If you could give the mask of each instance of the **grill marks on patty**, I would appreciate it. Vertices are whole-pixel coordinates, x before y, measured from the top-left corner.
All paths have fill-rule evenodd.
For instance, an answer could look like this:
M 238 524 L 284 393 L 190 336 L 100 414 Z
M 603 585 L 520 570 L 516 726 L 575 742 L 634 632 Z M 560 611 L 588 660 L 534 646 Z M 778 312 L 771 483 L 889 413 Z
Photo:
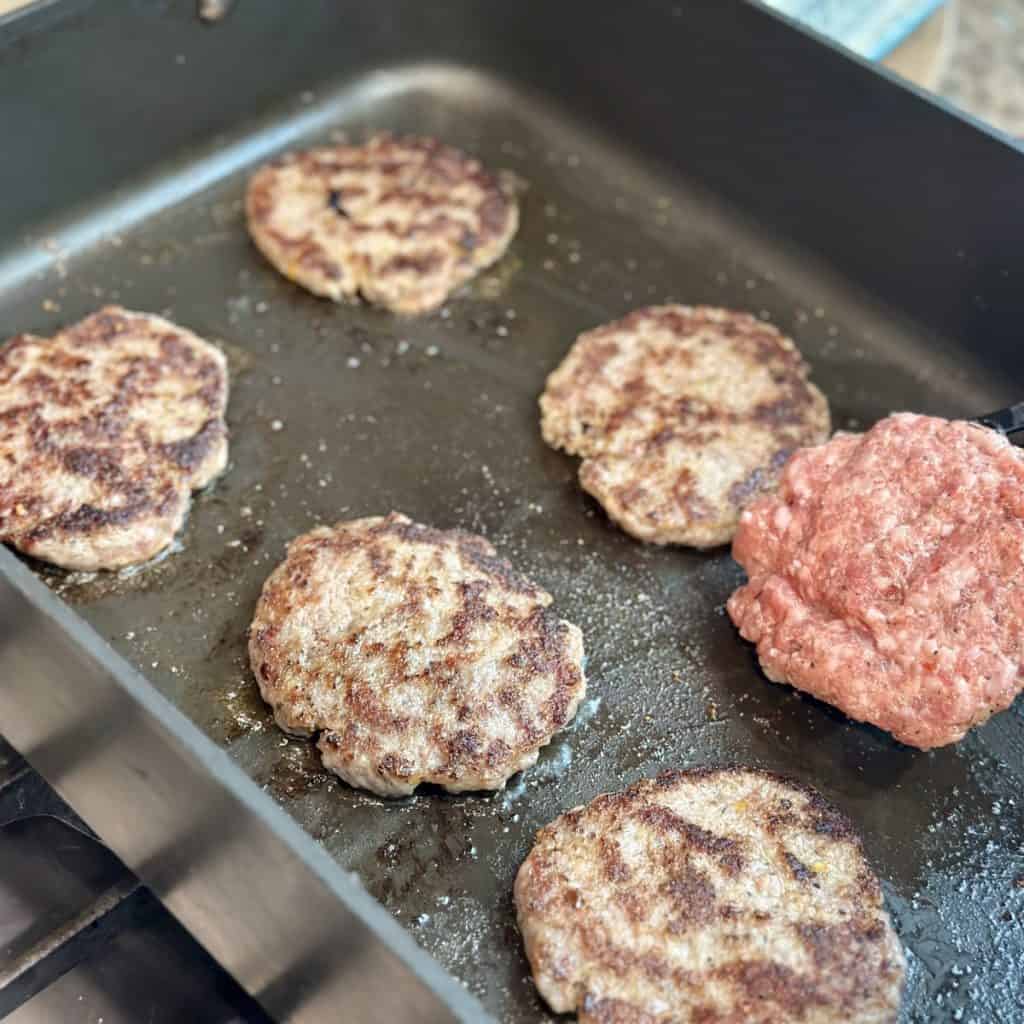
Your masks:
M 455 288 L 501 257 L 519 225 L 516 200 L 473 158 L 432 138 L 378 136 L 361 146 L 339 145 L 290 154 L 259 169 L 250 181 L 246 201 L 249 230 L 257 246 L 280 272 L 312 292 L 338 301 L 359 296 L 402 314 L 425 313 L 439 306 Z
M 886 916 L 878 883 L 867 865 L 851 824 L 814 791 L 766 772 L 737 768 L 709 768 L 666 773 L 566 813 L 541 831 L 517 878 L 514 891 L 518 918 L 537 987 L 555 1012 L 575 1012 L 588 1024 L 642 1021 L 652 1024 L 755 1024 L 896 1021 L 904 968 L 904 957 Z
M 224 469 L 227 459 L 227 432 L 224 420 L 228 387 L 224 354 L 195 335 L 159 317 L 108 306 L 50 339 L 21 335 L 0 346 L 0 539 L 35 557 L 74 569 L 114 568 L 147 560 L 169 545 L 184 521 L 191 491 L 204 486 Z
M 435 783 L 453 791 L 502 787 L 509 776 L 535 762 L 539 748 L 570 721 L 585 690 L 581 631 L 550 611 L 551 597 L 515 571 L 482 537 L 459 531 L 441 531 L 394 514 L 314 530 L 291 543 L 287 557 L 265 584 L 250 633 L 250 658 L 260 689 L 283 729 L 307 735 L 317 732 L 324 765 L 352 784 L 386 795 L 410 794 L 421 781 Z
M 731 540 L 741 509 L 757 495 L 774 487 L 781 467 L 794 449 L 826 439 L 829 429 L 828 406 L 821 392 L 807 380 L 809 370 L 793 343 L 774 328 L 746 314 L 714 308 L 673 305 L 640 309 L 620 320 L 583 333 L 551 376 L 540 400 L 543 436 L 550 445 L 582 457 L 580 483 L 624 530 L 645 541 L 711 547 Z

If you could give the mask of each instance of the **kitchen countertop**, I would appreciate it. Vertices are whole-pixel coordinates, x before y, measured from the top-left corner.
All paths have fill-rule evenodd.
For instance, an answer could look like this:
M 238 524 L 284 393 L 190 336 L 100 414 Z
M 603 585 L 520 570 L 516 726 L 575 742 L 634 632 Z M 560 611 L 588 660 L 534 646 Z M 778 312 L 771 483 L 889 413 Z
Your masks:
M 953 14 L 956 24 L 950 36 L 949 51 L 937 80 L 937 92 L 973 115 L 1018 138 L 1024 138 L 1024 0 L 957 0 Z

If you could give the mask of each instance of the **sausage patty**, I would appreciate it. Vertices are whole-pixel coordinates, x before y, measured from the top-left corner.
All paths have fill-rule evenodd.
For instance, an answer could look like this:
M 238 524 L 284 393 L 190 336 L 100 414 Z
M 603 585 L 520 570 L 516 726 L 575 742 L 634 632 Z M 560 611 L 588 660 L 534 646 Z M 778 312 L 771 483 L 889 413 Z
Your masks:
M 726 543 L 733 535 L 741 509 L 755 496 L 775 486 L 780 468 L 794 448 L 823 441 L 829 433 L 829 411 L 824 395 L 807 379 L 809 370 L 792 341 L 750 315 L 715 308 L 672 305 L 639 309 L 620 320 L 583 333 L 551 376 L 540 400 L 543 436 L 550 445 L 583 457 L 579 479 L 615 522 L 636 538 L 658 544 L 675 543 L 704 548 Z
M 246 201 L 249 230 L 256 244 L 277 270 L 313 293 L 339 301 L 359 297 L 402 314 L 419 314 L 440 306 L 454 289 L 502 256 L 518 225 L 517 203 L 479 163 L 458 150 L 429 138 L 376 136 L 364 145 L 338 145 L 289 154 L 257 171 L 250 181 Z
M 879 1024 L 897 1020 L 905 960 L 884 908 L 881 891 L 850 823 L 811 789 L 758 769 L 710 768 L 666 773 L 566 813 L 541 830 L 514 883 L 518 920 L 537 988 L 555 1012 L 575 1012 L 587 1024 Z
M 228 389 L 226 359 L 219 350 L 188 331 L 152 314 L 132 313 L 112 305 L 47 339 L 21 334 L 0 347 L 0 539 L 39 559 L 72 569 L 112 569 L 148 560 L 168 546 L 185 521 L 191 492 L 208 484 L 227 465 L 228 443 L 224 418 Z
M 482 537 L 463 532 L 434 530 L 395 513 L 316 529 L 291 542 L 286 559 L 266 581 L 250 631 L 250 660 L 261 691 L 283 730 L 302 735 L 317 733 L 324 765 L 350 783 L 390 797 L 410 794 L 423 781 L 454 791 L 500 789 L 511 775 L 535 763 L 540 748 L 571 720 L 585 692 L 582 633 L 550 611 L 551 596 L 514 571 Z
M 925 749 L 951 743 L 995 712 L 1007 708 L 1024 685 L 1024 455 L 995 431 L 968 423 L 900 413 L 884 419 L 863 435 L 840 434 L 823 446 L 798 453 L 786 467 L 778 494 L 761 499 L 744 513 L 732 552 L 750 578 L 728 601 L 728 611 L 744 637 L 756 643 L 761 664 L 770 680 L 788 683 L 842 709 L 850 717 L 875 724 L 903 742 Z

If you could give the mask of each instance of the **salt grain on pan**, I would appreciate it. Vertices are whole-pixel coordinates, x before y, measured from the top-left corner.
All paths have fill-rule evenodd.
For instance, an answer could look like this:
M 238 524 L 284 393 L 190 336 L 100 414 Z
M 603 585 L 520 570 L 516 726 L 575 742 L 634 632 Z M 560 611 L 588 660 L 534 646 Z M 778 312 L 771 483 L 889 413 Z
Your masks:
M 360 359 L 355 356 L 349 356 L 346 362 L 347 366 L 352 369 L 358 368 L 360 365 Z
M 278 432 L 282 430 L 284 426 L 284 422 L 279 419 L 275 419 L 270 424 L 272 431 Z

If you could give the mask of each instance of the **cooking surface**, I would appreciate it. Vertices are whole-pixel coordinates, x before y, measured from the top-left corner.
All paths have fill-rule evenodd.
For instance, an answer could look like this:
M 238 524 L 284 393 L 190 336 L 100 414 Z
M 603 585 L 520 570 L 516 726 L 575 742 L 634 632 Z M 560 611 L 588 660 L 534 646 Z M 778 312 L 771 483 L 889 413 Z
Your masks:
M 383 128 L 436 134 L 515 174 L 522 188 L 523 225 L 506 258 L 433 317 L 406 321 L 363 307 L 335 307 L 280 279 L 248 242 L 241 210 L 245 174 L 236 173 L 193 196 L 187 174 L 157 181 L 135 209 L 163 207 L 133 228 L 110 233 L 127 206 L 84 212 L 63 238 L 105 237 L 79 252 L 40 238 L 59 258 L 28 286 L 0 279 L 4 329 L 45 332 L 108 301 L 169 315 L 227 350 L 232 370 L 232 464 L 226 476 L 195 501 L 181 549 L 142 571 L 88 580 L 41 568 L 49 583 L 258 781 L 501 1020 L 535 1020 L 541 1015 L 514 924 L 511 883 L 537 829 L 564 810 L 664 768 L 735 760 L 770 767 L 814 784 L 859 824 L 910 958 L 906 1021 L 1011 1019 L 1023 1009 L 1024 817 L 1018 796 L 1024 774 L 1024 728 L 1020 703 L 954 747 L 922 755 L 785 688 L 767 684 L 722 609 L 741 572 L 726 554 L 645 547 L 615 530 L 575 483 L 577 461 L 547 449 L 539 435 L 536 400 L 545 379 L 579 331 L 646 303 L 677 300 L 732 306 L 767 316 L 797 341 L 831 403 L 837 428 L 857 428 L 898 407 L 945 415 L 974 415 L 1019 398 L 1024 378 L 992 377 L 963 345 L 923 336 L 776 239 L 758 231 L 685 182 L 684 172 L 649 165 L 519 93 L 462 72 L 390 72 L 332 95 L 305 95 L 197 167 L 193 182 L 236 160 L 266 152 L 288 134 L 306 143 Z M 394 509 L 436 526 L 475 529 L 554 596 L 558 612 L 583 627 L 590 689 L 575 725 L 542 752 L 538 765 L 497 794 L 452 797 L 433 791 L 393 803 L 355 791 L 322 773 L 312 744 L 277 731 L 245 663 L 245 634 L 261 584 L 292 537 L 314 525 Z

